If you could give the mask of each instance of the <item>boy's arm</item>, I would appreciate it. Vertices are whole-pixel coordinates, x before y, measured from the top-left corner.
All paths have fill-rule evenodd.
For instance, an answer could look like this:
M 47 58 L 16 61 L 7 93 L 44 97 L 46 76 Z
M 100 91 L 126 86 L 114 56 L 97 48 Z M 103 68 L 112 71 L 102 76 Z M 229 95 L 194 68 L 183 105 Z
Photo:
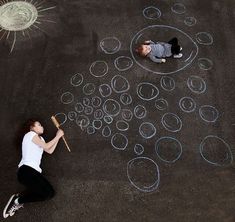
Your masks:
M 147 56 L 154 62 L 159 63 L 166 62 L 166 59 L 164 59 L 158 58 L 152 55 Z

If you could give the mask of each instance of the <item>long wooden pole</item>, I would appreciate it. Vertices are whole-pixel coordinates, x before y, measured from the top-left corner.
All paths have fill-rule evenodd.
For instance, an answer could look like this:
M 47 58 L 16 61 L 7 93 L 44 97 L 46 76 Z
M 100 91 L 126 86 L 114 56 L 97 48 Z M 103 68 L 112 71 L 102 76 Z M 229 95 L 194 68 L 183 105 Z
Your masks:
M 60 125 L 56 119 L 55 116 L 51 116 L 51 119 L 54 124 L 55 125 L 57 129 L 61 129 L 59 128 L 60 126 Z M 69 152 L 71 152 L 71 151 L 66 140 L 64 136 L 62 138 Z

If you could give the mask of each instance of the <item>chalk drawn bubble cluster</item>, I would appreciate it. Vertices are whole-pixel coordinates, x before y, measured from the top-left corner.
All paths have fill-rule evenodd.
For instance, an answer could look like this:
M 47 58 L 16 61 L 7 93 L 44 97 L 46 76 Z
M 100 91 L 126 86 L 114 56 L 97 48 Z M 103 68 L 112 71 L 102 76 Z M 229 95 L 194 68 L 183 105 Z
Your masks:
M 187 81 L 187 85 L 188 87 L 193 93 L 200 94 L 204 93 L 206 91 L 207 87 L 206 83 L 201 77 L 192 75 L 192 76 L 189 77 Z
M 93 75 L 95 77 L 101 77 L 105 76 L 108 72 L 108 64 L 104 61 L 96 61 L 92 63 L 89 69 L 91 75 Z
M 147 113 L 147 112 L 146 108 L 142 105 L 137 105 L 134 109 L 134 116 L 138 119 L 142 119 L 146 117 Z
M 164 76 L 162 77 L 161 78 L 160 82 L 162 89 L 163 89 L 167 91 L 171 91 L 175 89 L 175 82 L 173 78 L 168 76 Z
M 129 81 L 124 77 L 120 75 L 116 75 L 112 78 L 111 82 L 111 86 L 113 90 L 117 93 L 123 93 L 128 91 L 130 87 Z
M 100 42 L 100 46 L 103 52 L 107 54 L 114 54 L 120 50 L 121 46 L 121 42 L 115 37 L 107 37 L 103 39 Z
M 76 87 L 81 85 L 83 82 L 84 78 L 82 74 L 78 73 L 74 75 L 73 75 L 70 80 L 71 85 Z
M 188 26 L 190 26 L 190 27 L 195 25 L 197 22 L 196 18 L 192 17 L 187 17 L 184 19 L 184 23 Z
M 101 96 L 103 97 L 107 97 L 111 95 L 112 94 L 112 90 L 109 84 L 103 83 L 105 84 L 101 84 L 99 87 L 99 91 Z
M 120 105 L 116 100 L 112 99 L 108 99 L 104 102 L 103 107 L 103 109 L 106 114 L 110 116 L 116 116 L 120 113 L 121 107 Z
M 233 161 L 233 157 L 232 153 L 231 148 L 223 139 L 217 136 L 213 135 L 208 135 L 210 136 L 206 136 L 202 141 L 199 147 L 200 153 L 203 159 L 207 162 L 214 165 L 219 166 L 228 165 L 232 163 Z
M 204 105 L 200 107 L 199 110 L 199 114 L 202 119 L 206 122 L 216 122 L 216 120 L 217 120 L 219 116 L 219 112 L 215 107 L 208 105 Z
M 136 157 L 128 162 L 127 165 L 127 176 L 131 184 L 136 188 L 141 191 L 146 192 L 151 192 L 157 189 L 159 185 L 160 181 L 160 173 L 159 168 L 156 162 L 153 160 L 147 157 Z
M 181 110 L 187 113 L 191 113 L 191 112 L 195 111 L 196 107 L 196 102 L 190 97 L 185 97 L 181 98 L 179 102 L 179 106 Z
M 160 98 L 155 101 L 155 106 L 158 110 L 163 111 L 161 110 L 166 110 L 168 108 L 168 104 L 167 100 L 163 98 Z
M 142 155 L 144 153 L 144 149 L 143 145 L 139 144 L 135 144 L 134 148 L 134 152 L 138 155 Z
M 161 17 L 161 13 L 160 9 L 157 8 L 153 6 L 148 6 L 150 7 L 146 7 L 143 11 L 143 16 L 148 19 L 155 20 Z
M 156 132 L 156 128 L 155 127 L 152 123 L 148 122 L 143 122 L 139 127 L 139 133 L 143 138 L 148 139 L 149 139 L 155 136 Z
M 117 70 L 120 71 L 125 71 L 129 69 L 133 66 L 133 60 L 129 57 L 125 56 L 121 56 L 117 58 L 116 58 L 114 62 L 114 64 Z
M 141 83 L 137 85 L 137 94 L 142 100 L 146 100 L 147 101 L 151 100 L 155 98 L 159 95 L 159 89 L 154 84 L 147 82 L 141 82 Z
M 182 122 L 180 118 L 180 117 L 173 113 L 166 113 L 162 116 L 161 121 L 161 122 L 165 129 L 171 132 L 177 132 L 181 130 L 182 126 Z
M 128 139 L 124 134 L 120 133 L 115 133 L 112 137 L 111 139 L 111 143 L 114 148 L 120 150 L 125 150 L 128 144 Z

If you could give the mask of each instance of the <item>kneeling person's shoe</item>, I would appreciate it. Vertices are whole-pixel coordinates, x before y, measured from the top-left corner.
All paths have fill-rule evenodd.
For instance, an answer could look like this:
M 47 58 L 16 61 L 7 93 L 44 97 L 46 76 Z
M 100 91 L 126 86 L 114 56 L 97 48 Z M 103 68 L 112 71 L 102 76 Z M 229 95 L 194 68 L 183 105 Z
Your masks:
M 18 210 L 23 207 L 23 204 L 16 204 L 15 201 L 19 196 L 18 194 L 13 194 L 10 198 L 4 209 L 3 213 L 3 217 L 6 218 L 9 216 L 13 216 L 17 210 Z
M 182 58 L 183 55 L 184 54 L 181 53 L 173 55 L 173 58 Z

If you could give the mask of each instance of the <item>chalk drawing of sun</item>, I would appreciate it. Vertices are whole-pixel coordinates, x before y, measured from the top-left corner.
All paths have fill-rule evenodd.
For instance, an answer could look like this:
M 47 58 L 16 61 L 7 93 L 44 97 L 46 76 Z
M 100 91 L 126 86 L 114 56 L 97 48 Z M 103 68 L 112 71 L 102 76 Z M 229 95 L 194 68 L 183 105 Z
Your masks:
M 43 7 L 44 1 L 38 2 L 37 1 L 33 2 L 33 0 L 29 1 L 30 2 L 24 1 L 12 1 L 4 0 L 0 2 L 0 40 L 9 39 L 11 34 L 13 35 L 13 39 L 10 51 L 11 52 L 13 51 L 17 38 L 17 34 L 20 33 L 24 36 L 28 35 L 30 38 L 30 31 L 34 29 L 34 28 L 43 31 L 40 25 L 43 22 L 53 22 L 55 21 L 44 19 L 43 12 L 53 9 L 57 6 L 47 7 Z

